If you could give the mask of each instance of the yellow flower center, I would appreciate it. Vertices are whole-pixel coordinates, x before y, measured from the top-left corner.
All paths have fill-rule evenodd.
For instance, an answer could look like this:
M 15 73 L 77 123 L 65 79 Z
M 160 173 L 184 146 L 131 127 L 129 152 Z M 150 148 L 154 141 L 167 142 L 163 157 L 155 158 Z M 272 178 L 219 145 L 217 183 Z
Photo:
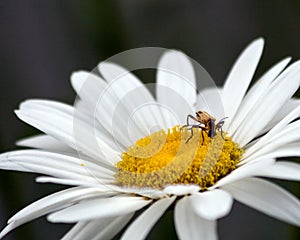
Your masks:
M 240 160 L 244 151 L 224 133 L 223 137 L 219 131 L 215 137 L 210 138 L 206 132 L 199 129 L 194 129 L 194 135 L 187 143 L 187 139 L 191 136 L 191 131 L 186 129 L 181 130 L 180 126 L 176 126 L 166 132 L 162 130 L 154 133 L 137 141 L 134 145 L 130 147 L 122 155 L 122 160 L 116 164 L 117 172 L 115 176 L 116 180 L 120 185 L 130 187 L 139 187 L 162 188 L 168 185 L 177 184 L 197 184 L 204 190 L 214 184 L 233 170 L 237 168 L 237 164 Z

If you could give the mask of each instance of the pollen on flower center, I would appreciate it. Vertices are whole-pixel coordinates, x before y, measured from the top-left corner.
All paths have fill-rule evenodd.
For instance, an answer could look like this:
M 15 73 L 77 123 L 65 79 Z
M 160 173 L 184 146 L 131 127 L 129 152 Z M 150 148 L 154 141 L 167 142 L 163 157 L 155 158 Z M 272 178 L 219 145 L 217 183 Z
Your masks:
M 154 133 L 137 141 L 134 145 L 130 147 L 122 155 L 122 160 L 116 164 L 117 170 L 115 177 L 117 182 L 121 185 L 126 186 L 160 188 L 173 184 L 197 184 L 203 189 L 213 185 L 220 179 L 228 174 L 233 170 L 237 168 L 237 164 L 240 160 L 244 151 L 243 149 L 239 148 L 238 144 L 232 141 L 231 138 L 225 135 L 222 137 L 219 131 L 214 138 L 210 138 L 205 131 L 194 129 L 194 135 L 186 144 L 186 140 L 190 137 L 191 131 L 184 129 L 180 129 L 180 126 L 176 126 L 166 132 L 162 130 Z

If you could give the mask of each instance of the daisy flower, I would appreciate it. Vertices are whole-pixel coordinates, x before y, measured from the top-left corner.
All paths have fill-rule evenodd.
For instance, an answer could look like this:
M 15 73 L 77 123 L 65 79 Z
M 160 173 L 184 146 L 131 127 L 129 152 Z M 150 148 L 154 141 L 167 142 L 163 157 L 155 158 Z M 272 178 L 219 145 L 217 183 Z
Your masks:
M 59 102 L 42 100 L 29 100 L 22 103 L 16 113 L 20 119 L 40 130 L 45 134 L 18 141 L 19 146 L 34 148 L 0 154 L 0 169 L 40 173 L 45 176 L 38 177 L 36 181 L 68 185 L 71 187 L 45 197 L 27 206 L 8 220 L 8 224 L 1 232 L 0 239 L 15 228 L 38 217 L 46 215 L 48 220 L 55 223 L 76 223 L 61 239 L 111 239 L 125 227 L 122 239 L 144 239 L 165 211 L 174 208 L 174 220 L 177 234 L 180 239 L 217 239 L 217 220 L 228 214 L 235 200 L 280 220 L 300 227 L 300 202 L 295 196 L 264 178 L 271 178 L 300 181 L 300 164 L 275 159 L 300 155 L 300 109 L 299 100 L 292 98 L 300 84 L 300 61 L 287 66 L 291 58 L 284 59 L 271 68 L 250 88 L 250 84 L 263 50 L 263 39 L 256 39 L 239 56 L 229 74 L 223 87 L 196 90 L 196 75 L 190 59 L 180 51 L 168 50 L 161 56 L 157 69 L 156 99 L 133 74 L 116 64 L 107 62 L 99 63 L 98 73 L 76 72 L 71 76 L 71 83 L 79 96 L 74 107 Z

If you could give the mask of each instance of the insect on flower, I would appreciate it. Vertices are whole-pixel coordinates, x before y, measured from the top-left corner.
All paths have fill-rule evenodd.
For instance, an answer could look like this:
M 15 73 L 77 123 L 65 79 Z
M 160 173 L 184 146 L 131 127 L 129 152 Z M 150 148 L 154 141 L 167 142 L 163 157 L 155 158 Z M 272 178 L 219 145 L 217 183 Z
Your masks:
M 223 137 L 222 125 L 223 126 L 227 117 L 222 118 L 217 124 L 215 123 L 216 119 L 208 113 L 206 111 L 200 110 L 196 112 L 196 118 L 192 115 L 187 115 L 187 124 L 182 126 L 181 129 L 185 128 L 189 128 L 190 131 L 191 129 L 191 135 L 186 141 L 187 144 L 189 141 L 193 136 L 194 135 L 193 130 L 195 128 L 199 128 L 203 131 L 201 131 L 202 139 L 204 139 L 203 132 L 204 130 L 207 134 L 211 138 L 215 137 L 217 133 L 215 132 L 220 131 L 221 131 L 221 136 Z M 197 122 L 197 124 L 190 124 L 189 121 L 190 118 Z

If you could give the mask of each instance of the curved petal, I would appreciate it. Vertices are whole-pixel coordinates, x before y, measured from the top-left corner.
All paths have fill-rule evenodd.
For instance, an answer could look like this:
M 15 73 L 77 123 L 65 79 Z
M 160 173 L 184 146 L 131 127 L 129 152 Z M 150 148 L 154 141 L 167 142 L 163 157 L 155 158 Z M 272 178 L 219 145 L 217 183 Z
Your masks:
M 130 214 L 113 218 L 96 219 L 96 220 L 85 222 L 87 221 L 77 223 L 62 239 L 63 240 L 90 240 L 107 239 L 111 239 L 127 224 L 134 214 L 132 213 Z
M 282 106 L 274 117 L 267 125 L 262 131 L 265 132 L 269 131 L 271 129 L 275 126 L 283 119 L 292 112 L 298 107 L 300 106 L 300 99 L 297 99 L 294 98 L 290 99 Z
M 242 161 L 243 164 L 249 162 L 257 161 L 257 159 L 264 158 L 271 158 L 273 159 L 283 157 L 296 157 L 300 156 L 300 143 L 298 142 L 287 143 L 283 144 L 279 144 L 275 141 L 274 144 L 269 144 L 263 149 Z
M 273 178 L 288 180 L 296 181 L 300 181 L 300 164 L 292 162 L 283 161 L 279 161 L 268 167 L 257 172 L 257 176 L 259 176 Z
M 300 81 L 299 74 L 300 76 L 300 61 L 297 61 L 286 69 L 275 81 L 273 81 L 267 92 L 265 94 L 256 104 L 254 109 L 250 110 L 245 120 L 238 129 L 233 136 L 233 140 L 239 143 L 242 148 L 244 146 L 254 138 L 259 135 L 268 123 L 277 113 L 282 106 L 289 100 L 299 87 Z
M 87 199 L 91 197 L 100 196 L 101 192 L 97 189 L 93 188 L 81 188 L 77 187 L 58 192 L 43 198 L 29 205 L 20 211 L 11 218 L 9 219 L 8 224 L 2 231 L 0 234 L 0 240 L 4 236 L 9 232 L 19 226 L 25 223 L 54 211 L 61 209 L 73 203 L 83 199 Z
M 101 132 L 106 133 L 103 135 L 108 135 L 108 139 L 110 142 L 110 146 L 114 146 L 115 149 L 122 148 L 123 150 L 126 149 L 127 141 L 124 130 L 120 129 L 124 126 L 119 125 L 125 121 L 120 121 L 120 114 L 123 116 L 127 116 L 129 114 L 127 110 L 124 105 L 120 105 L 120 108 L 115 112 L 116 114 L 113 119 L 113 112 L 115 108 L 114 104 L 119 102 L 119 98 L 116 94 L 100 76 L 95 75 L 95 74 L 83 71 L 79 71 L 72 74 L 71 79 L 72 84 L 76 92 L 79 96 L 82 101 L 87 104 L 81 104 L 81 102 L 77 100 L 74 105 L 75 112 L 76 116 L 79 113 L 84 112 L 86 107 L 89 109 L 90 118 L 88 122 L 90 127 L 94 126 L 94 124 L 98 123 L 97 126 Z M 119 121 L 121 123 L 112 125 L 113 120 Z M 96 142 L 91 139 L 91 142 Z M 91 133 L 94 131 L 90 131 L 90 135 Z M 77 124 L 80 125 L 80 122 Z
M 63 240 L 71 240 L 75 239 L 77 235 L 79 235 L 82 231 L 81 237 L 83 240 L 87 238 L 85 238 L 85 233 L 88 235 L 88 231 L 87 234 L 85 231 L 85 229 L 90 228 L 93 223 L 95 226 L 97 221 L 81 221 L 76 224 L 60 239 Z
M 72 154 L 78 154 L 75 150 L 71 148 L 67 145 L 63 143 L 48 135 L 42 134 L 22 139 L 17 141 L 15 145 L 25 147 L 36 148 L 41 149 L 49 151 L 60 152 Z
M 22 171 L 27 172 L 33 172 L 40 173 L 60 178 L 75 179 L 75 180 L 82 179 L 89 181 L 93 183 L 101 182 L 101 179 L 111 178 L 114 173 L 114 171 L 110 169 L 100 166 L 88 161 L 89 160 L 84 160 L 85 167 L 81 165 L 82 161 L 81 159 L 74 157 L 56 153 L 37 150 L 19 150 L 0 154 L 0 167 L 1 169 Z
M 239 180 L 252 176 L 256 176 L 257 172 L 258 171 L 264 168 L 271 166 L 275 161 L 274 159 L 264 158 L 260 159 L 257 159 L 257 161 L 245 164 L 239 167 L 233 171 L 228 175 L 221 179 L 213 186 L 209 189 L 214 189 Z
M 178 201 L 175 207 L 175 212 L 174 216 L 175 220 L 175 225 L 177 234 L 181 240 L 218 240 L 217 233 L 217 228 L 216 221 L 205 220 L 197 215 L 192 209 L 189 202 L 188 197 L 184 197 Z
M 20 110 L 16 111 L 17 116 L 22 120 L 51 136 L 63 142 L 80 153 L 90 156 L 101 161 L 106 164 L 114 164 L 116 159 L 119 159 L 119 154 L 101 139 L 99 139 L 95 133 L 96 129 L 93 128 L 93 125 L 87 124 L 83 116 L 80 115 L 73 117 L 73 107 L 53 101 L 29 100 L 20 104 Z
M 87 103 L 87 106 L 90 106 L 91 109 L 94 109 L 101 95 L 106 88 L 107 87 L 107 83 L 97 75 L 90 72 L 84 71 L 76 71 L 78 72 L 73 72 L 71 76 L 71 83 L 75 91 L 82 100 Z
M 163 191 L 165 193 L 171 195 L 181 196 L 191 194 L 196 193 L 200 191 L 200 187 L 197 185 L 190 185 L 178 184 L 176 185 L 170 185 L 164 188 Z
M 206 111 L 217 119 L 217 120 L 222 118 L 226 116 L 222 100 L 222 89 L 221 89 L 217 87 L 213 87 L 201 90 L 197 96 L 197 102 L 196 109 L 199 110 L 204 110 Z M 229 122 L 232 119 L 228 119 Z
M 249 111 L 254 108 L 259 99 L 261 98 L 268 89 L 270 85 L 274 80 L 283 70 L 287 65 L 290 62 L 291 58 L 286 58 L 281 61 L 274 66 L 263 75 L 251 88 L 242 101 L 240 106 L 230 125 L 231 126 L 227 129 L 229 133 L 234 133 L 246 117 Z
M 247 48 L 243 51 L 234 64 L 228 76 L 223 88 L 222 95 L 226 116 L 233 120 L 237 110 L 238 109 L 251 81 L 254 74 L 262 53 L 263 49 L 264 42 L 262 38 L 255 40 L 247 46 Z
M 119 196 L 111 198 L 95 199 L 84 201 L 49 215 L 47 219 L 51 222 L 58 222 L 73 223 L 79 221 L 94 220 L 92 219 L 100 218 L 117 217 L 122 215 L 126 215 L 142 208 L 150 203 L 151 201 L 140 197 L 122 196 Z
M 145 85 L 141 83 L 139 79 L 126 69 L 116 64 L 108 62 L 101 62 L 98 66 L 100 72 L 108 82 L 108 88 L 110 88 L 128 111 L 129 115 L 128 118 L 136 128 L 140 128 L 140 130 L 144 136 L 148 134 L 153 127 L 154 126 L 161 129 L 166 129 L 168 119 L 163 118 L 163 116 L 159 106 L 156 102 L 152 95 Z M 127 120 L 126 116 L 120 114 L 120 118 L 124 123 L 124 119 Z M 113 117 L 117 117 L 118 113 L 119 112 L 115 112 Z M 134 119 L 129 117 L 134 116 Z M 148 112 L 145 113 L 146 109 Z M 100 98 L 100 103 L 102 101 Z M 141 136 L 136 137 L 140 138 Z
M 293 151 L 296 149 L 293 149 L 293 144 L 297 145 L 297 141 L 299 141 L 300 137 L 299 133 L 300 129 L 300 120 L 298 120 L 288 125 L 279 132 L 272 137 L 269 138 L 267 143 L 266 141 L 263 146 L 262 143 L 258 143 L 258 142 L 254 145 L 259 144 L 258 146 L 261 146 L 261 148 L 257 150 L 253 153 L 251 155 L 246 153 L 248 152 L 246 150 L 245 159 L 241 162 L 248 162 L 253 161 L 260 156 L 264 157 L 264 155 L 267 155 L 274 156 L 278 155 L 278 157 L 282 156 L 282 153 L 286 152 L 287 154 L 291 153 L 291 149 Z
M 113 190 L 117 190 L 115 188 L 115 180 L 113 176 L 109 177 L 106 177 L 100 180 L 93 181 L 93 182 L 88 179 L 83 178 L 79 180 L 75 179 L 71 179 L 63 178 L 51 177 L 41 176 L 36 178 L 36 182 L 39 183 L 51 183 L 63 185 L 74 186 L 81 186 L 86 187 L 97 188 L 100 190 L 108 191 L 109 193 Z
M 162 216 L 167 209 L 174 201 L 176 197 L 174 196 L 175 197 L 168 198 L 164 198 L 154 203 L 137 218 L 127 229 L 121 239 L 124 240 L 130 240 L 134 239 L 137 240 L 141 239 L 145 239 L 147 235 L 161 216 Z
M 177 118 L 179 118 L 180 123 L 185 123 L 186 119 L 185 119 L 188 114 L 195 112 L 196 98 L 196 82 L 195 75 L 192 64 L 188 57 L 184 54 L 178 51 L 170 50 L 165 53 L 161 58 L 158 65 L 156 90 L 157 96 L 157 101 L 161 104 L 168 107 L 173 110 Z
M 258 155 L 258 153 L 261 149 L 265 153 L 264 149 L 266 148 L 265 144 L 272 142 L 272 139 L 274 139 L 278 138 L 278 134 L 281 134 L 282 130 L 286 128 L 291 121 L 292 123 L 292 121 L 300 116 L 300 106 L 299 106 L 294 109 L 288 114 L 280 121 L 267 133 L 256 141 L 251 147 L 247 148 L 247 150 L 243 157 L 247 158 L 256 155 Z
M 97 133 L 101 139 L 105 139 L 108 144 L 115 147 L 115 142 L 118 142 L 118 146 L 123 144 L 117 141 L 120 139 L 113 139 L 113 137 L 110 133 L 110 131 L 101 124 L 104 121 L 111 120 L 108 118 L 101 118 L 100 121 L 96 121 L 97 119 L 95 115 L 96 110 L 102 95 L 103 95 L 108 86 L 106 82 L 99 76 L 91 72 L 83 71 L 78 71 L 71 74 L 71 82 L 73 87 L 77 94 L 78 94 L 79 98 L 76 98 L 74 105 L 74 116 L 78 117 L 82 113 L 87 116 L 87 123 L 91 126 L 95 126 L 95 131 L 97 128 L 98 132 Z
M 216 220 L 219 218 L 226 216 L 230 211 L 233 203 L 233 199 L 230 194 L 222 190 L 218 189 L 214 189 L 214 190 L 201 193 L 196 193 L 191 195 L 189 198 L 192 207 L 196 214 L 205 219 L 210 220 Z
M 294 196 L 285 190 L 278 186 L 268 181 L 256 178 L 248 178 L 227 185 L 222 188 L 231 193 L 236 200 L 242 203 L 273 217 L 297 226 L 300 226 L 300 201 Z

